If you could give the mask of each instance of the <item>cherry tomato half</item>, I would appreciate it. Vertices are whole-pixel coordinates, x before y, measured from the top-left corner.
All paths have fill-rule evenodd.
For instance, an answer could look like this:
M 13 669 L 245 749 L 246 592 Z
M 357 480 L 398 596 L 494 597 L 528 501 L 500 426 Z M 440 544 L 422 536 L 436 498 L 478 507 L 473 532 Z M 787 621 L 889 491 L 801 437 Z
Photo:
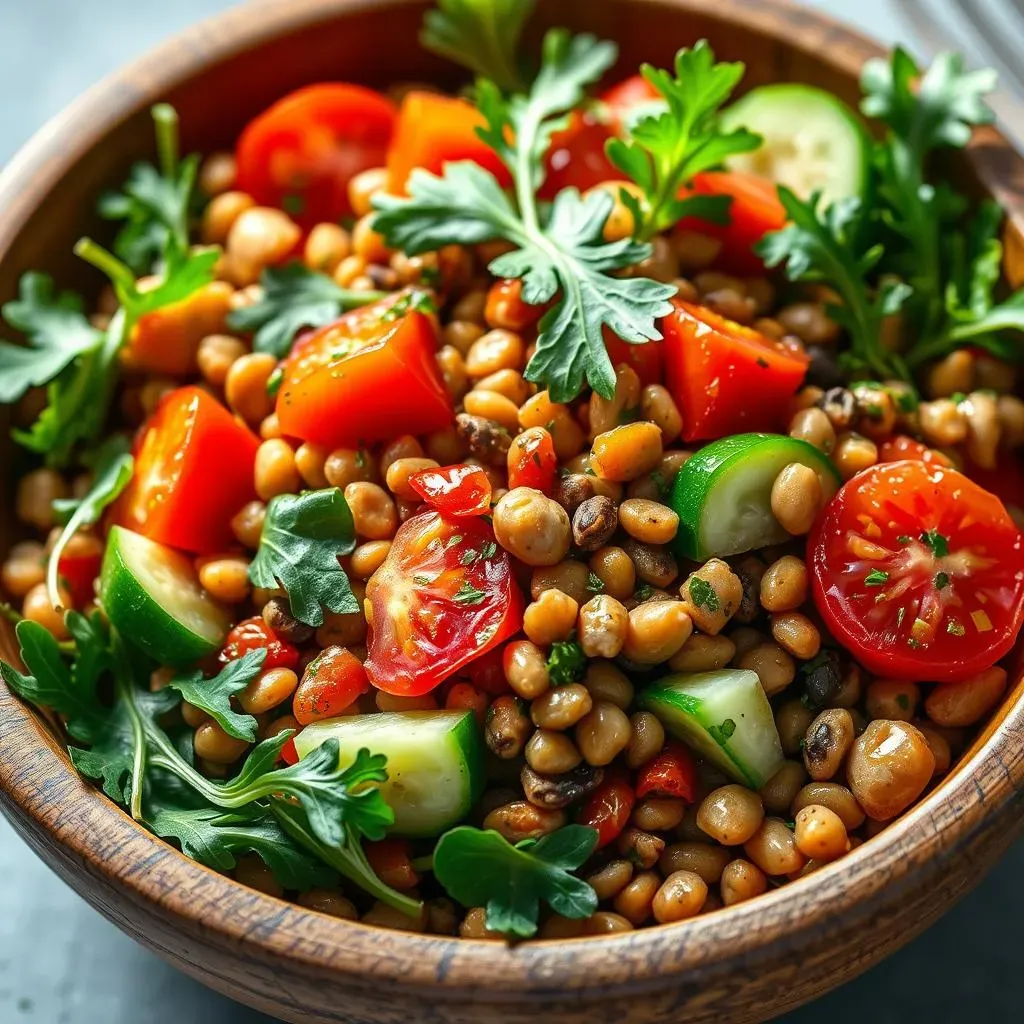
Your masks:
M 396 107 L 385 95 L 355 84 L 325 83 L 299 89 L 274 104 L 246 126 L 237 144 L 238 179 L 237 188 L 253 196 L 259 204 L 282 208 L 307 230 L 322 221 L 332 222 L 352 213 L 348 192 L 349 180 L 361 171 L 382 166 L 396 123 Z
M 362 694 L 369 690 L 369 682 L 362 662 L 345 647 L 334 645 L 325 649 L 306 667 L 293 699 L 293 715 L 298 723 L 304 726 L 320 720 L 338 716 Z
M 676 300 L 674 312 L 662 322 L 667 385 L 684 416 L 682 436 L 685 441 L 716 439 L 734 433 L 778 429 L 783 425 L 790 399 L 804 379 L 808 358 L 703 307 Z
M 647 796 L 678 798 L 693 804 L 697 795 L 699 783 L 696 763 L 690 751 L 680 743 L 669 742 L 661 752 L 639 770 L 636 785 L 636 795 L 640 800 Z
M 158 542 L 197 554 L 221 551 L 236 543 L 229 520 L 248 502 L 256 498 L 253 480 L 254 465 L 259 440 L 210 394 L 198 387 L 185 387 L 167 394 L 143 427 L 135 449 L 135 474 L 113 508 L 113 521 Z
M 405 433 L 418 434 L 431 432 L 451 423 L 454 418 L 451 400 L 445 388 L 435 358 L 436 329 L 432 318 L 414 309 L 398 317 L 389 312 L 397 298 L 390 298 L 345 314 L 333 323 L 299 339 L 284 366 L 284 377 L 277 401 L 277 414 L 283 434 L 332 448 L 357 446 Z
M 366 668 L 371 683 L 386 692 L 410 696 L 425 694 L 473 660 L 498 645 L 522 626 L 523 597 L 513 577 L 509 555 L 495 542 L 491 526 L 478 516 L 451 521 L 432 511 L 412 517 L 398 531 L 385 561 L 367 583 L 366 598 L 373 610 Z
M 291 644 L 279 638 L 276 632 L 259 616 L 241 621 L 229 632 L 219 655 L 219 662 L 223 664 L 239 659 L 251 651 L 262 649 L 267 652 L 260 670 L 264 671 L 274 668 L 294 668 L 299 662 L 299 650 Z
M 508 488 L 529 487 L 550 495 L 553 489 L 558 466 L 558 460 L 552 436 L 548 430 L 542 427 L 531 427 L 518 434 L 513 440 L 507 455 Z
M 482 515 L 490 510 L 492 489 L 490 480 L 482 467 L 466 464 L 457 464 L 449 466 L 424 470 L 410 476 L 409 484 L 424 500 L 428 505 L 447 516 L 457 517 Z
M 649 341 L 641 343 L 630 343 L 623 340 L 606 328 L 603 333 L 607 352 L 614 368 L 626 364 L 635 371 L 643 385 L 662 383 L 664 375 L 664 343 L 657 341 Z
M 908 460 L 868 468 L 846 483 L 819 517 L 809 537 L 813 598 L 831 631 L 866 669 L 884 677 L 922 681 L 959 681 L 989 667 L 1012 648 L 1024 620 L 1024 552 L 1022 536 L 999 500 L 958 471 Z
M 941 452 L 931 448 L 916 439 L 903 435 L 897 435 L 879 444 L 879 463 L 894 462 L 908 459 L 938 466 L 952 467 L 953 463 Z
M 627 825 L 636 801 L 636 796 L 624 774 L 611 768 L 601 785 L 597 787 L 582 807 L 577 818 L 577 823 L 594 828 L 598 831 L 597 849 L 604 848 L 615 840 Z
M 72 553 L 64 552 L 58 561 L 58 576 L 61 583 L 68 591 L 73 607 L 81 609 L 95 599 L 95 582 L 100 573 L 102 561 L 102 547 L 94 552 Z

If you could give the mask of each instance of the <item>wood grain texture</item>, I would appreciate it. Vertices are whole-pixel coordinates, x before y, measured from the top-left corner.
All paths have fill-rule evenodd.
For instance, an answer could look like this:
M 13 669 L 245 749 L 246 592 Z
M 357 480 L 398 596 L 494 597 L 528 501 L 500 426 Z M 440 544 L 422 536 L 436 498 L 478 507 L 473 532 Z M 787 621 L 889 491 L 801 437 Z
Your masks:
M 42 720 L 0 686 L 0 806 L 23 837 L 58 874 L 114 923 L 187 973 L 233 997 L 289 1021 L 361 1024 L 470 1024 L 600 1020 L 745 1024 L 777 1015 L 847 980 L 914 937 L 980 879 L 1024 827 L 1021 791 L 1024 780 L 1024 682 L 950 775 L 922 804 L 848 857 L 762 898 L 691 921 L 612 937 L 517 946 L 402 934 L 323 917 L 244 888 L 186 859 L 144 831 L 76 774 Z M 70 255 L 70 245 L 82 231 L 102 232 L 91 211 L 102 188 L 120 180 L 132 159 L 150 152 L 149 104 L 168 99 L 181 111 L 187 149 L 229 144 L 244 121 L 287 90 L 319 79 L 344 78 L 380 85 L 396 79 L 447 79 L 452 70 L 418 49 L 414 38 L 425 3 L 399 0 L 259 0 L 200 25 L 91 91 L 41 132 L 0 177 L 0 301 L 13 296 L 18 276 L 28 268 L 47 268 L 66 284 L 99 285 Z M 721 58 L 746 60 L 748 87 L 777 79 L 815 82 L 855 102 L 860 65 L 880 51 L 870 41 L 810 11 L 768 0 L 547 0 L 539 21 L 590 29 L 621 41 L 623 70 L 645 59 L 666 64 L 677 47 L 707 35 Z M 1007 274 L 1016 284 L 1024 280 L 1024 164 L 997 132 L 985 129 L 953 171 L 1007 205 Z M 16 468 L 7 440 L 0 442 L 0 494 L 10 496 Z M 0 537 L 11 536 L 10 497 L 0 508 Z M 0 649 L 11 655 L 11 630 L 3 627 Z

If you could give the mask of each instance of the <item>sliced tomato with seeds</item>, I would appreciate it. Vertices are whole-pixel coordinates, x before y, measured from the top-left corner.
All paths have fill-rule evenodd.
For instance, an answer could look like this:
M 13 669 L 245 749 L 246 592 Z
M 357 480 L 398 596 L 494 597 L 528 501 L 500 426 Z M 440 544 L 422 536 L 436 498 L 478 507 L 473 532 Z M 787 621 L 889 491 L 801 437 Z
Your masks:
M 432 511 L 419 514 L 403 524 L 394 538 L 386 560 L 367 583 L 366 597 L 371 613 L 366 670 L 373 685 L 389 693 L 414 697 L 428 692 L 520 629 L 522 622 L 523 597 L 513 577 L 509 555 L 496 543 L 491 525 L 480 516 L 453 520 Z
M 428 505 L 447 516 L 457 517 L 481 515 L 490 511 L 492 487 L 490 480 L 485 471 L 479 466 L 462 463 L 439 468 L 432 468 L 416 473 L 409 478 L 410 485 L 424 500 Z
M 295 646 L 279 638 L 276 633 L 262 618 L 257 616 L 240 622 L 229 632 L 219 656 L 219 663 L 224 664 L 241 658 L 250 651 L 262 649 L 266 651 L 266 656 L 261 668 L 264 671 L 274 668 L 294 668 L 299 662 L 299 651 Z
M 921 681 L 959 681 L 991 666 L 1012 648 L 1024 620 L 1024 540 L 1000 501 L 957 470 L 907 460 L 873 466 L 846 483 L 819 517 L 809 537 L 813 598 L 832 633 L 866 669 L 885 677 Z
M 552 491 L 558 467 L 558 460 L 552 437 L 549 431 L 542 427 L 531 427 L 516 436 L 510 446 L 507 458 L 508 482 L 509 489 L 520 487 L 529 487 L 550 495 Z

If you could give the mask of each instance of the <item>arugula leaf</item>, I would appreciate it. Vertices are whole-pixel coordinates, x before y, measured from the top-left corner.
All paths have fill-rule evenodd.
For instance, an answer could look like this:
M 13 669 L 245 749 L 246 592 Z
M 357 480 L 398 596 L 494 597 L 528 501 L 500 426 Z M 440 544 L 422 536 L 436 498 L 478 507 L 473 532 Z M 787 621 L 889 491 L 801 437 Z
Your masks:
M 103 512 L 122 492 L 131 478 L 134 468 L 134 462 L 128 441 L 123 435 L 114 435 L 97 451 L 95 479 L 86 495 L 80 501 L 55 503 L 55 511 L 68 510 L 73 503 L 73 509 L 49 555 L 47 569 L 47 587 L 50 601 L 54 608 L 61 608 L 61 599 L 59 583 L 59 563 L 63 552 L 69 542 L 79 530 L 98 522 Z
M 279 267 L 268 267 L 262 273 L 260 281 L 264 296 L 253 305 L 232 311 L 227 318 L 231 330 L 254 333 L 253 346 L 256 351 L 270 353 L 281 359 L 287 355 L 298 333 L 305 328 L 318 328 L 334 321 L 345 311 L 378 301 L 385 297 L 385 293 L 374 291 L 356 291 L 340 287 L 329 276 L 309 269 L 298 261 Z
M 176 840 L 185 854 L 198 862 L 222 872 L 231 870 L 237 865 L 237 853 L 255 853 L 260 857 L 285 889 L 304 891 L 314 887 L 335 885 L 337 880 L 336 872 L 298 846 L 282 828 L 275 817 L 265 810 L 257 810 L 255 814 L 231 813 L 212 807 L 189 808 L 169 806 L 160 806 L 146 817 L 146 825 L 159 837 Z
M 228 662 L 213 678 L 205 678 L 201 670 L 196 670 L 186 675 L 177 675 L 168 685 L 182 695 L 184 700 L 208 713 L 226 733 L 234 738 L 254 742 L 256 738 L 258 723 L 252 715 L 238 713 L 232 707 L 231 700 L 259 675 L 266 657 L 266 649 L 249 650 L 242 658 Z
M 716 115 L 743 76 L 746 67 L 741 63 L 717 63 L 708 41 L 700 40 L 693 49 L 683 48 L 676 53 L 674 75 L 646 64 L 641 67 L 641 75 L 667 102 L 667 109 L 646 114 L 632 124 L 629 140 L 614 138 L 606 143 L 609 160 L 640 186 L 644 195 L 643 204 L 624 189 L 620 195 L 634 215 L 636 238 L 648 240 L 678 222 L 684 215 L 695 214 L 718 222 L 726 222 L 730 197 L 678 197 L 681 187 L 697 174 L 722 163 L 730 156 L 759 148 L 763 137 L 741 128 L 725 134 L 719 129 Z
M 91 325 L 85 316 L 81 297 L 71 292 L 56 293 L 53 280 L 49 275 L 31 272 L 22 275 L 19 284 L 19 298 L 3 305 L 2 314 L 5 323 L 26 335 L 28 346 L 0 343 L 0 403 L 9 404 L 21 397 L 29 388 L 46 384 L 60 374 L 78 357 L 94 349 L 102 342 L 103 333 Z
M 526 378 L 546 384 L 553 401 L 564 402 L 577 395 L 585 377 L 597 392 L 609 398 L 614 390 L 614 372 L 602 338 L 605 326 L 625 341 L 637 343 L 661 339 L 655 321 L 669 312 L 674 287 L 642 277 L 619 277 L 616 273 L 640 262 L 652 252 L 650 246 L 626 239 L 605 243 L 602 230 L 614 203 L 607 192 L 581 197 L 574 188 L 560 191 L 544 217 L 535 194 L 544 178 L 544 156 L 554 132 L 564 126 L 566 114 L 582 101 L 585 86 L 597 80 L 615 59 L 615 47 L 588 35 L 571 36 L 558 28 L 545 36 L 541 69 L 528 94 L 505 97 L 491 81 L 477 83 L 478 104 L 487 124 L 479 133 L 509 167 L 515 184 L 515 205 L 488 171 L 470 162 L 448 163 L 441 178 L 418 169 L 409 177 L 409 198 L 375 195 L 375 229 L 384 235 L 388 245 L 414 255 L 452 243 L 468 245 L 503 238 L 517 248 L 493 260 L 488 269 L 496 276 L 523 279 L 522 300 L 533 305 L 553 304 L 540 321 L 537 349 L 525 371 Z
M 858 243 L 863 234 L 864 208 L 858 196 L 840 199 L 821 210 L 821 193 L 815 193 L 805 202 L 785 186 L 779 185 L 777 194 L 791 222 L 783 229 L 769 234 L 754 248 L 769 268 L 785 264 L 786 275 L 790 280 L 827 282 L 841 297 L 843 303 L 828 307 L 829 315 L 849 331 L 850 349 L 841 357 L 849 369 L 875 375 L 882 380 L 895 377 L 911 379 L 899 356 L 883 347 L 880 340 L 883 318 L 899 311 L 911 292 L 909 286 L 897 280 L 886 280 L 873 295 L 867 283 L 867 276 L 877 265 L 882 255 L 881 245 L 862 250 Z
M 486 906 L 486 926 L 492 930 L 527 938 L 536 933 L 541 899 L 566 918 L 588 918 L 598 907 L 597 895 L 588 883 L 572 875 L 570 871 L 580 867 L 595 850 L 598 837 L 597 830 L 579 825 L 568 825 L 535 842 L 528 840 L 514 846 L 497 832 L 462 825 L 444 834 L 436 846 L 433 863 L 435 876 L 451 897 L 466 906 Z
M 523 91 L 526 86 L 517 57 L 517 50 L 524 27 L 534 8 L 534 0 L 438 0 L 437 7 L 425 13 L 420 42 L 425 48 L 464 66 L 477 75 L 489 78 L 506 92 Z
M 154 105 L 151 111 L 156 133 L 159 169 L 144 161 L 134 165 L 121 193 L 107 193 L 100 201 L 99 212 L 105 219 L 126 221 L 114 241 L 114 251 L 136 274 L 149 274 L 158 262 L 177 263 L 189 250 L 189 225 L 194 203 L 194 192 L 199 163 L 197 154 L 179 161 L 178 148 L 178 119 L 176 111 L 168 103 Z
M 580 645 L 573 641 L 557 641 L 552 644 L 547 663 L 547 668 L 551 685 L 560 686 L 575 682 L 582 678 L 586 670 L 587 660 Z
M 321 626 L 324 620 L 324 607 L 336 613 L 353 613 L 359 611 L 359 603 L 353 594 L 347 577 L 338 560 L 339 556 L 351 553 L 356 543 L 351 513 L 340 489 L 336 487 L 294 495 L 281 495 L 273 499 L 268 506 L 258 551 L 249 568 L 250 579 L 257 586 L 271 589 L 280 585 L 287 591 L 292 614 L 300 621 L 310 626 Z

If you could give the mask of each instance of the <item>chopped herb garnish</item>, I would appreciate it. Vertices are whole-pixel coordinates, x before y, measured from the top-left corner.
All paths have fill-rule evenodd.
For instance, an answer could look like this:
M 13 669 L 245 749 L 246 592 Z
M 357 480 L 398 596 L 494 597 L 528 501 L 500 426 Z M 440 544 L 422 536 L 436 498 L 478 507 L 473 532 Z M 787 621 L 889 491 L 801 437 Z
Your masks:
M 634 592 L 634 598 L 639 602 L 644 602 L 650 599 L 653 594 L 653 587 L 645 582 L 643 582 L 637 586 Z
M 865 576 L 865 585 L 873 587 L 883 586 L 889 581 L 890 575 L 888 572 L 880 570 L 873 570 Z
M 554 686 L 559 686 L 578 681 L 585 674 L 587 661 L 582 649 L 575 641 L 556 641 L 552 645 L 547 664 L 550 682 Z
M 733 735 L 736 729 L 736 724 L 733 719 L 727 718 L 719 725 L 712 725 L 707 730 L 712 739 L 720 745 L 725 746 L 727 742 Z
M 949 555 L 949 539 L 935 529 L 921 533 L 920 538 L 921 542 L 929 547 L 935 557 L 940 558 Z
M 913 538 L 908 535 L 903 534 L 897 536 L 896 541 L 901 545 L 905 545 L 911 543 Z
M 951 617 L 947 623 L 946 630 L 947 634 L 959 637 L 965 636 L 966 632 L 964 625 L 954 618 Z
M 459 589 L 454 596 L 453 600 L 459 604 L 465 606 L 473 606 L 481 604 L 486 599 L 486 593 L 476 588 L 468 581 L 464 581 Z
M 941 571 L 934 576 L 934 585 L 936 589 L 941 590 L 949 586 L 950 580 L 948 573 Z
M 396 321 L 410 312 L 415 311 L 427 314 L 437 313 L 437 306 L 435 298 L 430 292 L 416 288 L 410 288 L 392 305 L 385 311 L 381 318 L 382 322 L 388 323 Z
M 595 594 L 604 592 L 605 588 L 603 580 L 593 572 L 589 572 L 586 589 L 590 592 Z
M 694 606 L 698 608 L 704 608 L 710 612 L 717 612 L 720 608 L 720 599 L 713 586 L 699 576 L 692 576 L 687 584 L 687 589 Z
M 896 695 L 896 702 L 901 709 L 905 711 L 909 710 L 910 706 L 910 701 L 907 695 L 902 693 Z

